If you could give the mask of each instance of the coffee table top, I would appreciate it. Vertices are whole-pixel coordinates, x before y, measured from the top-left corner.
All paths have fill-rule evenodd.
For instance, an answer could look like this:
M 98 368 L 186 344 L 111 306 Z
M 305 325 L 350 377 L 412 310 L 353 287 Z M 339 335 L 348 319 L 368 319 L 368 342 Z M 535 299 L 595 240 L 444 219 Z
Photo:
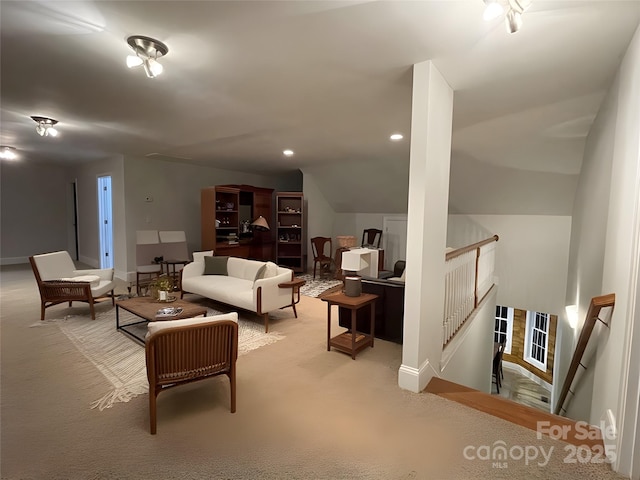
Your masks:
M 207 308 L 187 301 L 182 299 L 178 299 L 172 302 L 160 302 L 150 297 L 136 297 L 115 302 L 118 307 L 130 312 L 150 322 L 155 321 L 183 319 L 207 314 Z M 156 318 L 157 310 L 168 307 L 181 307 L 184 311 L 174 316 L 168 317 Z

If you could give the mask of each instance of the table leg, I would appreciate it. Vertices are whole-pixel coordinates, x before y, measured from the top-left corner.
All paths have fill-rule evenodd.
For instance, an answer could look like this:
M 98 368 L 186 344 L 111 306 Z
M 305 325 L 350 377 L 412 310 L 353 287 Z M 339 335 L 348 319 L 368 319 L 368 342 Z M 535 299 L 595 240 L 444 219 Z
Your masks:
M 331 328 L 331 303 L 329 302 L 327 303 L 328 311 L 327 316 L 328 320 L 327 333 L 327 351 L 330 351 Z
M 351 309 L 351 345 L 352 359 L 355 360 L 355 356 L 356 334 L 356 309 Z
M 119 305 L 116 304 L 116 329 L 118 330 L 120 329 L 119 320 Z
M 371 348 L 373 348 L 375 335 L 375 301 L 370 304 L 371 320 L 371 326 L 370 330 L 371 334 Z

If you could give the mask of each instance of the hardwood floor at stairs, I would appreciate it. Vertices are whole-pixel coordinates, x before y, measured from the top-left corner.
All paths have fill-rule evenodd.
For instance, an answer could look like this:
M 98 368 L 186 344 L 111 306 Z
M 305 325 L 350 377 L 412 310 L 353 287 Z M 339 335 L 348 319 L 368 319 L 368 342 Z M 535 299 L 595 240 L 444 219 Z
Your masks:
M 493 395 L 469 388 L 440 378 L 434 377 L 427 386 L 425 391 L 459 403 L 529 429 L 538 431 L 538 422 L 542 422 L 547 432 L 565 432 L 561 439 L 570 444 L 580 446 L 587 446 L 597 453 L 603 453 L 603 443 L 599 429 L 585 425 L 579 425 L 573 420 L 542 411 L 497 395 Z

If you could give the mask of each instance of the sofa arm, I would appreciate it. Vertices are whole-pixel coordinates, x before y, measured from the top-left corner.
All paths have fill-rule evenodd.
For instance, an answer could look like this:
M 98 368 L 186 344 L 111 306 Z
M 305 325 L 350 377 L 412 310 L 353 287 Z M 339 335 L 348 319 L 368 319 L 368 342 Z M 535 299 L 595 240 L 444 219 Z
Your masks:
M 73 273 L 74 276 L 79 276 L 94 275 L 99 276 L 101 280 L 112 281 L 114 278 L 114 268 L 109 268 L 107 269 L 90 269 L 74 270 Z
M 292 277 L 292 272 L 289 270 L 276 276 L 263 279 L 256 280 L 253 287 L 254 305 L 257 313 L 262 314 L 291 305 L 292 301 L 291 290 L 286 288 L 280 288 L 278 284 L 290 281 Z M 261 308 L 258 310 L 258 305 Z
M 204 262 L 195 261 L 197 262 L 192 262 L 184 266 L 181 271 L 182 272 L 181 277 L 183 279 L 195 277 L 203 275 L 204 271 Z

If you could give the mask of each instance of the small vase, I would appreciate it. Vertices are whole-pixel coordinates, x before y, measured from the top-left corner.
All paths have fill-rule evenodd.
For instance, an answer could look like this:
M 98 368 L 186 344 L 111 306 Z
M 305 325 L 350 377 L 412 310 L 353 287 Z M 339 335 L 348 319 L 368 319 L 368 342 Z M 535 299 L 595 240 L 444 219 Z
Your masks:
M 167 301 L 168 299 L 168 292 L 164 290 L 159 290 L 158 293 L 158 300 L 161 301 Z

